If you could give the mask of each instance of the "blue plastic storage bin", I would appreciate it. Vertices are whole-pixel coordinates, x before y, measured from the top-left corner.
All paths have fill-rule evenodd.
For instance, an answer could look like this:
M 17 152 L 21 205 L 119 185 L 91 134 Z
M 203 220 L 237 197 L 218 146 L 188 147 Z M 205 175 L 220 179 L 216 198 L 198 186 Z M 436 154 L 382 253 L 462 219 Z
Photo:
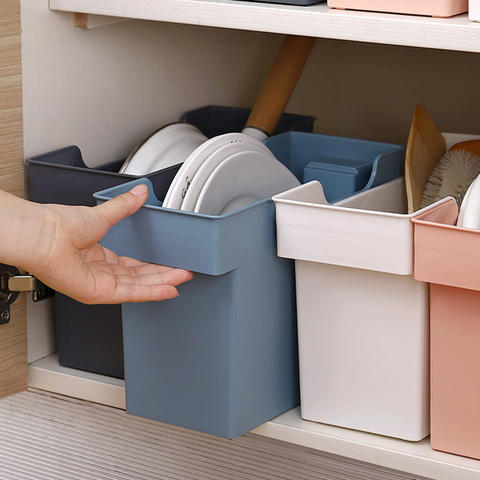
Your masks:
M 322 183 L 326 199 L 331 203 L 397 178 L 403 174 L 403 165 L 404 147 L 394 144 L 310 133 L 298 132 L 286 132 L 269 138 L 264 142 L 277 158 L 292 171 L 302 184 L 316 179 Z
M 180 287 L 180 297 L 162 303 L 122 304 L 127 411 L 133 414 L 200 431 L 229 438 L 238 436 L 298 404 L 297 344 L 294 275 L 292 263 L 276 256 L 276 227 L 274 207 L 271 199 L 265 199 L 224 215 L 212 216 L 164 208 L 153 193 L 149 180 L 139 180 L 94 194 L 99 201 L 105 201 L 127 191 L 135 184 L 144 182 L 150 186 L 150 195 L 146 205 L 133 216 L 123 220 L 109 231 L 102 243 L 119 254 L 130 256 L 146 261 L 187 269 L 194 272 L 194 279 Z M 363 145 L 363 162 L 373 164 L 366 188 L 400 176 L 404 148 L 397 145 L 353 141 L 354 146 Z M 313 135 L 307 139 L 316 142 L 314 159 L 323 152 L 318 147 L 319 136 L 332 149 L 327 152 L 337 157 L 345 155 L 353 140 L 337 137 Z M 311 159 L 304 155 L 287 155 L 295 150 L 285 147 L 285 151 L 279 148 L 276 152 L 282 161 L 299 176 Z M 286 145 L 297 147 L 296 142 L 289 141 Z M 267 145 L 273 142 L 273 137 L 266 141 Z
M 57 339 L 59 363 L 64 366 L 120 378 L 124 378 L 123 355 L 123 338 L 121 320 L 121 308 L 117 305 L 84 305 L 63 295 L 56 293 L 55 304 L 57 324 Z M 132 181 L 136 177 L 118 173 L 125 159 L 120 159 L 97 168 L 88 168 L 84 163 L 80 149 L 74 145 L 26 159 L 26 182 L 29 199 L 42 203 L 55 203 L 73 205 L 95 205 L 93 193 L 113 186 Z M 215 105 L 202 107 L 182 114 L 181 120 L 196 125 L 208 138 L 225 133 L 241 131 L 250 113 L 250 109 Z M 284 113 L 275 132 L 280 133 L 290 130 L 311 131 L 316 117 Z M 162 200 L 180 166 L 173 166 L 146 176 L 151 179 L 156 196 Z
M 276 256 L 275 215 L 273 201 L 266 199 L 222 216 L 210 216 L 163 208 L 160 201 L 154 196 L 148 179 L 137 181 L 107 190 L 94 195 L 101 201 L 117 196 L 138 183 L 148 183 L 151 192 L 146 205 L 135 215 L 123 220 L 109 231 L 102 244 L 118 253 L 148 261 L 192 270 L 195 278 L 179 287 L 180 297 L 167 301 L 122 305 L 127 412 L 137 415 L 223 437 L 234 438 L 297 405 L 299 401 L 295 299 L 293 262 Z

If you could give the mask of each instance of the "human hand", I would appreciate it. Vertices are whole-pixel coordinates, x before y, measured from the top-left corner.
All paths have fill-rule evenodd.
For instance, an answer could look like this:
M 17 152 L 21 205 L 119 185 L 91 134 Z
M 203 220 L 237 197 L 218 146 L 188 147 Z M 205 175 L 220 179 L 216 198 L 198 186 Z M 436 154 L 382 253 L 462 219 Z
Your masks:
M 12 249 L 13 245 L 5 245 L 5 238 L 0 239 L 0 261 L 21 267 L 52 288 L 83 303 L 92 304 L 107 304 L 129 302 L 157 301 L 176 297 L 178 293 L 176 286 L 191 279 L 193 275 L 190 271 L 146 263 L 131 258 L 118 256 L 98 243 L 110 227 L 125 217 L 134 213 L 144 204 L 148 196 L 148 188 L 144 185 L 137 185 L 133 190 L 95 207 L 67 206 L 50 204 L 42 205 L 18 199 L 12 200 L 17 208 L 9 209 L 15 217 L 14 226 L 17 232 L 13 258 L 5 260 L 5 253 Z

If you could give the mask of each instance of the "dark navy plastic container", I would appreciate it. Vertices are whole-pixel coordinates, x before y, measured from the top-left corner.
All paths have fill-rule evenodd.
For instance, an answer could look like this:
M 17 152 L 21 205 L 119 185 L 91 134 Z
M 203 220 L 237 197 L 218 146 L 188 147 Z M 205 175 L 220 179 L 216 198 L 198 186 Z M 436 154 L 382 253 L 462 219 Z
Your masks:
M 58 357 L 60 365 L 119 378 L 124 378 L 123 345 L 120 305 L 85 305 L 56 292 L 55 299 Z M 119 160 L 95 169 L 86 167 L 79 148 L 75 146 L 69 146 L 58 150 L 26 159 L 27 190 L 30 199 L 40 203 L 54 203 L 70 205 L 95 205 L 94 192 L 116 185 L 131 181 L 136 177 L 117 173 L 124 161 Z M 163 199 L 179 167 L 175 166 L 147 176 L 152 180 L 156 194 Z
M 107 305 L 84 305 L 57 293 L 55 300 L 56 305 L 57 337 L 59 363 L 64 366 L 120 378 L 124 378 L 123 341 L 120 306 Z M 117 185 L 131 181 L 136 177 L 117 173 L 125 159 L 120 159 L 97 168 L 88 168 L 84 163 L 80 149 L 75 146 L 70 146 L 58 150 L 26 159 L 27 190 L 31 200 L 43 203 L 55 203 L 71 205 L 95 205 L 93 193 Z M 225 133 L 241 131 L 250 113 L 250 109 L 220 106 L 207 106 L 185 113 L 180 119 L 199 127 L 208 138 Z M 282 116 L 276 131 L 278 133 L 294 130 L 312 132 L 315 117 L 287 113 Z M 146 176 L 152 181 L 156 196 L 162 201 L 179 167 L 174 166 Z

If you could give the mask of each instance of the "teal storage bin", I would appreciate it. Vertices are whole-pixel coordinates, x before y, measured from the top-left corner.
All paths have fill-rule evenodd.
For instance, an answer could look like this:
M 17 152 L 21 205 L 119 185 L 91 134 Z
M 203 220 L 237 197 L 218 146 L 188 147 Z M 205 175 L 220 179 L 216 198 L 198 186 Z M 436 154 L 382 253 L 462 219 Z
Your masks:
M 327 201 L 333 203 L 344 198 L 387 182 L 401 176 L 403 172 L 404 147 L 399 145 L 387 143 L 302 132 L 285 132 L 266 139 L 264 143 L 284 165 L 294 173 L 300 182 L 305 183 L 316 179 L 322 183 Z
M 276 257 L 275 213 L 272 200 L 266 199 L 222 216 L 209 216 L 164 208 L 152 191 L 152 184 L 145 178 L 97 193 L 98 201 L 105 201 L 127 191 L 137 183 L 148 183 L 150 194 L 146 204 L 134 215 L 123 220 L 109 231 L 101 243 L 119 253 L 146 261 L 188 269 L 194 271 L 194 279 L 179 287 L 180 297 L 166 301 L 122 305 L 127 412 L 171 424 L 227 438 L 234 438 L 297 405 L 299 397 L 294 276 L 292 260 Z

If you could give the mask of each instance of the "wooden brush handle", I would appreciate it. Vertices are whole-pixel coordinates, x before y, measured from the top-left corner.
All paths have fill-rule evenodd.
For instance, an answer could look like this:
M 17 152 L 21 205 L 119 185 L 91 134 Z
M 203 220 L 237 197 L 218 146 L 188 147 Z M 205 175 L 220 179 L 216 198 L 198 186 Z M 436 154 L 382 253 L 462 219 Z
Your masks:
M 450 150 L 464 150 L 468 152 L 470 152 L 478 156 L 480 156 L 480 140 L 470 140 L 468 141 L 463 141 L 456 144 L 451 147 Z
M 263 131 L 268 135 L 272 135 L 283 113 L 306 63 L 315 41 L 315 38 L 299 36 L 287 36 L 278 54 L 247 121 L 245 127 L 255 128 Z

